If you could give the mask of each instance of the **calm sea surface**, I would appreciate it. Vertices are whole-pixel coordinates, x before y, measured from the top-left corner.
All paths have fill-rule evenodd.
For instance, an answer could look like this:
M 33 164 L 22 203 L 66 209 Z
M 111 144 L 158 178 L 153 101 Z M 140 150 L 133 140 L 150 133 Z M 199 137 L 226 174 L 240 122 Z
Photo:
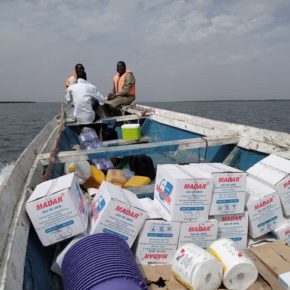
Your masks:
M 248 125 L 290 133 L 290 101 L 230 101 L 216 102 L 174 102 L 142 103 L 156 107 L 218 120 Z M 0 130 L 0 170 L 4 167 L 16 160 L 18 156 L 44 126 L 50 120 L 60 111 L 60 103 L 25 103 L 6 104 L 0 103 L 0 121 L 1 125 Z

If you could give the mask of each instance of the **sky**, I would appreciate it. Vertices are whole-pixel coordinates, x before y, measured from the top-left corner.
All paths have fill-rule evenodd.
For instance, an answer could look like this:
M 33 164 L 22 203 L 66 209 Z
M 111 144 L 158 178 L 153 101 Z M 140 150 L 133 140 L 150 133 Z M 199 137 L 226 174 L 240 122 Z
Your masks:
M 169 101 L 285 99 L 290 99 L 290 0 L 112 0 L 0 0 L 0 101 L 27 101 L 58 102 L 63 100 L 65 93 L 65 79 L 72 71 L 75 63 L 83 63 L 86 69 L 88 80 L 95 85 L 105 97 L 112 88 L 112 78 L 116 71 L 116 63 L 122 59 L 135 74 L 137 90 L 136 100 L 142 102 Z

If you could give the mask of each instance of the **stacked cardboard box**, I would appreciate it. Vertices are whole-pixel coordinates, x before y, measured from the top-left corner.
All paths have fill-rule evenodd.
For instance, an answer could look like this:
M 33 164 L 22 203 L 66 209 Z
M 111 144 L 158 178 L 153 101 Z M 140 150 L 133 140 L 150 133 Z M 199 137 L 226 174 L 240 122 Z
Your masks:
M 276 192 L 275 195 L 278 195 L 280 200 L 283 212 L 285 218 L 283 219 L 276 220 L 276 225 L 271 229 L 273 230 L 272 234 L 278 239 L 280 239 L 287 243 L 290 243 L 290 225 L 289 221 L 290 211 L 290 161 L 286 159 L 272 154 L 263 159 L 247 170 L 248 175 L 266 185 Z M 280 213 L 278 216 L 280 217 Z
M 40 240 L 44 246 L 50 245 L 72 237 L 87 231 L 88 219 L 88 206 L 85 198 L 80 188 L 75 175 L 71 173 L 52 180 L 47 181 L 42 183 L 37 186 L 27 201 L 26 206 L 26 210 L 37 233 Z
M 218 222 L 218 233 L 217 237 L 220 238 L 229 238 L 235 241 L 241 249 L 245 249 L 247 248 L 248 240 L 248 212 L 245 212 L 245 213 L 229 215 L 225 215 L 215 216 Z
M 226 165 L 219 163 L 212 163 L 208 164 L 202 163 L 204 164 L 193 164 L 191 165 L 211 174 L 213 179 L 213 189 L 212 200 L 210 210 L 210 215 L 220 215 L 237 214 L 244 213 L 245 206 L 246 188 L 246 173 L 242 171 Z
M 157 205 L 153 200 L 148 198 L 144 198 L 139 200 L 142 206 L 147 213 L 147 218 L 138 236 L 134 250 L 137 262 L 141 264 L 170 264 L 175 254 L 178 243 L 179 234 L 180 230 L 180 222 L 166 221 L 162 219 L 162 215 Z
M 241 249 L 245 249 L 247 246 L 248 232 L 248 214 L 245 210 L 246 190 L 246 173 L 242 171 L 220 163 L 211 163 L 207 164 L 190 164 L 193 166 L 211 174 L 213 181 L 213 191 L 210 212 L 214 219 L 216 219 L 218 223 L 218 229 L 217 238 L 230 238 L 236 242 Z
M 280 157 L 274 155 L 270 155 L 270 156 L 263 159 L 247 170 L 248 174 L 254 178 L 266 184 L 275 189 L 278 193 L 280 197 L 283 209 L 285 216 L 289 216 L 290 214 L 290 161 Z
M 143 225 L 147 215 L 136 196 L 129 191 L 105 181 L 103 181 L 91 204 L 91 214 L 89 234 L 102 233 L 108 233 L 115 234 L 126 240 L 130 247 L 132 246 L 137 236 Z
M 212 195 L 212 189 L 213 183 L 211 177 L 201 173 L 201 176 L 190 175 L 177 166 L 172 164 L 166 164 L 164 165 L 158 165 L 157 170 L 154 194 L 154 199 L 160 206 L 163 218 L 168 221 L 180 221 L 180 222 L 196 220 L 204 220 L 208 219 L 209 212 Z
M 280 201 L 279 196 L 276 190 L 248 176 L 247 181 L 247 195 L 248 193 L 247 202 L 247 207 L 249 214 L 249 233 L 252 238 L 257 238 L 275 229 L 281 225 L 283 221 L 283 217 L 281 205 Z
M 190 166 L 179 166 L 171 164 L 165 165 L 158 165 L 157 172 L 153 205 L 148 199 L 144 203 L 144 207 L 148 212 L 149 219 L 145 223 L 139 236 L 136 248 L 136 257 L 138 262 L 144 264 L 148 263 L 165 264 L 170 264 L 178 246 L 187 242 L 196 242 L 205 247 L 217 238 L 217 222 L 214 220 L 208 220 L 212 191 L 213 182 L 210 175 Z M 154 213 L 150 213 L 150 208 L 154 209 L 158 208 L 160 212 L 160 217 Z

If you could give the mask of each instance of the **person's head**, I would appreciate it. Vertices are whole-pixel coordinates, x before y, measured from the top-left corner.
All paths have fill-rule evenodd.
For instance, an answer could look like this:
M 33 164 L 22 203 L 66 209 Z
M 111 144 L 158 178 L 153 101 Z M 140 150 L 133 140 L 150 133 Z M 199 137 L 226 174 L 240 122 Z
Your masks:
M 77 79 L 81 78 L 82 79 L 87 80 L 86 72 L 81 70 L 79 70 L 75 73 L 77 74 Z
M 124 61 L 119 61 L 117 64 L 117 68 L 116 68 L 118 73 L 121 75 L 125 73 L 126 71 L 126 65 Z
M 85 68 L 84 68 L 83 64 L 79 63 L 75 65 L 75 72 L 77 73 L 78 72 L 82 72 L 80 71 L 85 72 Z

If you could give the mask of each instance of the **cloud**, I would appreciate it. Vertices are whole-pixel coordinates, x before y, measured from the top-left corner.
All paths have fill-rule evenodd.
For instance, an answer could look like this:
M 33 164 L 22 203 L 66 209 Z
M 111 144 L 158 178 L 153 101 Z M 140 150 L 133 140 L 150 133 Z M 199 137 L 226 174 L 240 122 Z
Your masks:
M 164 100 L 174 99 L 176 95 L 184 99 L 222 98 L 226 95 L 244 96 L 237 93 L 243 85 L 252 83 L 248 76 L 265 84 L 260 93 L 266 91 L 271 94 L 271 85 L 278 76 L 279 71 L 289 75 L 290 23 L 290 2 L 286 0 L 267 1 L 249 0 L 239 1 L 189 0 L 160 0 L 148 1 L 114 0 L 106 1 L 90 0 L 86 1 L 74 0 L 25 0 L 0 1 L 0 60 L 3 68 L 0 73 L 1 99 L 14 97 L 18 99 L 25 98 L 40 100 L 59 100 L 63 93 L 63 84 L 65 77 L 76 62 L 84 62 L 89 73 L 89 80 L 98 84 L 105 93 L 110 89 L 116 61 L 123 58 L 136 73 L 138 88 L 138 97 L 142 100 L 150 98 Z M 288 82 L 279 82 L 281 86 L 280 95 L 285 98 L 289 89 Z M 51 85 L 48 90 L 43 88 L 43 84 L 47 84 L 47 79 Z M 278 72 L 269 76 L 267 69 Z M 226 84 L 230 82 L 235 83 L 236 89 Z M 248 94 L 254 95 L 257 88 L 253 88 Z M 221 83 L 229 90 L 222 89 Z M 19 85 L 15 86 L 15 78 Z M 243 81 L 237 83 L 237 78 Z

